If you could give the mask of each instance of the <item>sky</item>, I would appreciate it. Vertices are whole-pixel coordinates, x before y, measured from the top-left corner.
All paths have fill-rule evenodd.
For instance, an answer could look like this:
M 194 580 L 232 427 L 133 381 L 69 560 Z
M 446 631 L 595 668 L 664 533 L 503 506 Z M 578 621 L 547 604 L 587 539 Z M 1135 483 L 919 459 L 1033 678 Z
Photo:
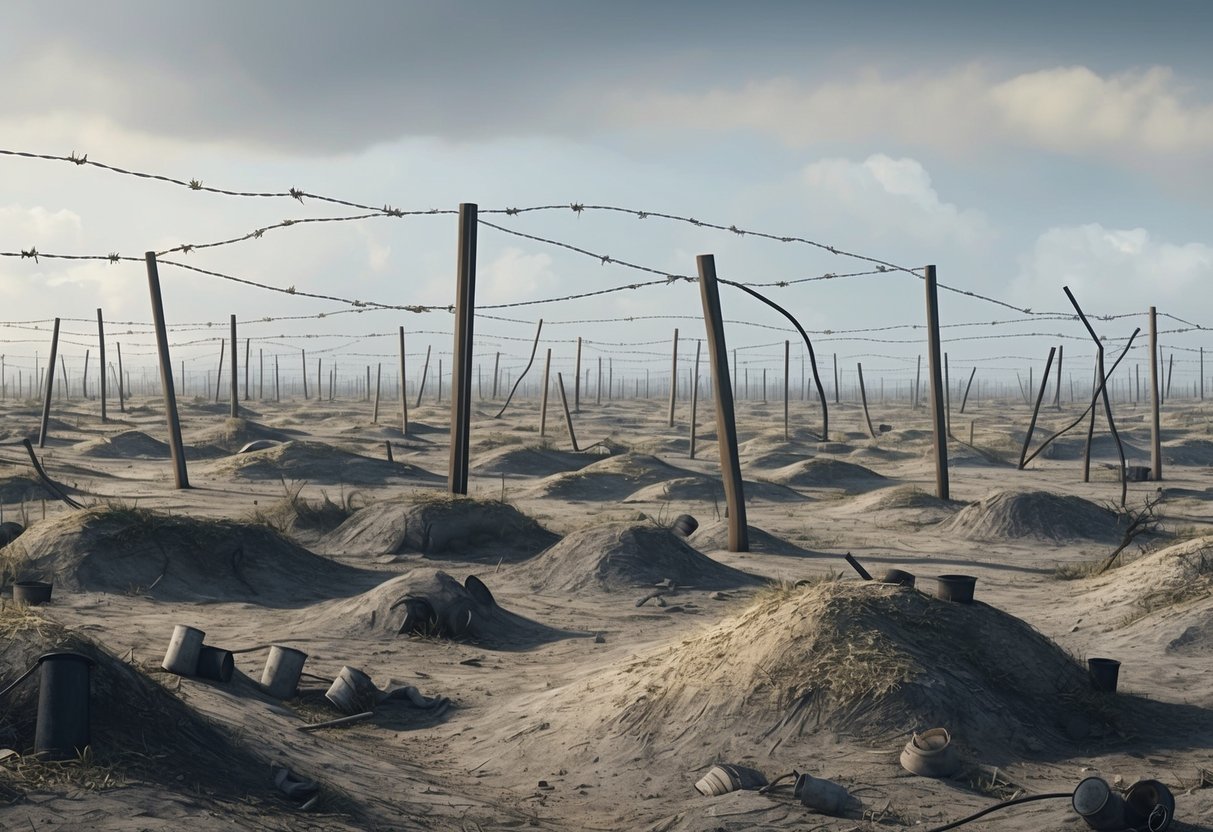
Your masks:
M 704 332 L 698 286 L 666 276 L 695 276 L 697 254 L 713 254 L 721 278 L 754 284 L 803 323 L 822 362 L 907 386 L 925 346 L 923 281 L 904 270 L 809 281 L 804 278 L 872 271 L 874 260 L 906 269 L 937 266 L 945 344 L 952 366 L 1004 381 L 1042 368 L 1050 345 L 1064 345 L 1069 371 L 1090 367 L 1094 349 L 1062 286 L 1094 317 L 1097 333 L 1117 351 L 1154 304 L 1179 389 L 1191 390 L 1213 311 L 1213 9 L 1209 2 L 753 2 L 358 2 L 11 2 L 0 35 L 0 150 L 78 158 L 232 191 L 282 193 L 295 189 L 379 209 L 370 211 L 310 198 L 228 196 L 67 162 L 0 155 L 0 253 L 0 316 L 0 345 L 10 374 L 49 352 L 49 318 L 64 318 L 62 353 L 76 363 L 96 344 L 95 311 L 101 307 L 131 366 L 154 363 L 144 253 L 231 239 L 288 220 L 374 216 L 273 228 L 248 241 L 160 257 L 295 293 L 258 288 L 164 264 L 160 271 L 175 360 L 199 378 L 214 365 L 230 313 L 265 355 L 307 354 L 352 369 L 394 360 L 396 327 L 406 327 L 412 368 L 428 346 L 449 365 L 459 203 L 478 204 L 482 220 L 541 240 L 478 227 L 476 361 L 522 369 L 542 317 L 541 347 L 568 373 L 577 336 L 585 339 L 585 360 L 609 359 L 619 380 L 669 377 L 669 343 L 677 326 L 686 363 Z M 734 288 L 722 286 L 727 341 L 745 368 L 780 373 L 785 338 L 797 362 L 805 349 L 785 319 Z M 655 280 L 658 284 L 585 298 L 499 308 Z M 136 262 L 19 257 L 33 249 L 43 254 L 120 255 Z M 428 312 L 375 309 L 372 305 L 440 307 Z M 555 205 L 519 215 L 486 212 Z M 1140 337 L 1129 363 L 1149 355 Z

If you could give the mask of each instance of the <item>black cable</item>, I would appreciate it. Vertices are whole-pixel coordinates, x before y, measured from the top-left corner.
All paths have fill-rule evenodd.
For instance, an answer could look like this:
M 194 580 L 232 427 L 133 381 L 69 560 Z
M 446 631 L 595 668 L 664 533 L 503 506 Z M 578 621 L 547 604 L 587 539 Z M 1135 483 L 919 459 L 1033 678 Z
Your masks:
M 1071 798 L 1072 792 L 1064 793 L 1050 793 L 1028 796 L 1005 801 L 986 808 L 965 818 L 925 831 L 927 832 L 944 832 L 968 823 L 1000 809 L 1035 801 L 1050 799 Z

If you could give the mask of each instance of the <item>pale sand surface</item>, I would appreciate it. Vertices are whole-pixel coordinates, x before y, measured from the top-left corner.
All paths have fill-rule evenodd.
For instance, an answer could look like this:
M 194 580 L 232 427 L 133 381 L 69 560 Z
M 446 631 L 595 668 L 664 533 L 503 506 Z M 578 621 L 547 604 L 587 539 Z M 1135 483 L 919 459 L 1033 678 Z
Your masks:
M 738 402 L 738 419 L 752 551 L 730 554 L 711 407 L 701 407 L 696 459 L 688 459 L 688 403 L 679 402 L 675 429 L 667 425 L 664 400 L 584 403 L 575 423 L 581 445 L 605 444 L 575 455 L 555 409 L 540 440 L 537 401 L 516 401 L 499 421 L 493 403 L 474 402 L 470 496 L 513 508 L 444 507 L 449 406 L 430 402 L 410 414 L 415 430 L 403 436 L 393 407 L 372 424 L 370 402 L 248 402 L 245 423 L 227 423 L 227 406 L 187 401 L 181 410 L 192 489 L 174 490 L 159 402 L 141 402 L 101 424 L 97 402 L 57 402 L 43 462 L 52 477 L 98 514 L 87 518 L 42 494 L 18 439 L 37 432 L 38 407 L 6 401 L 0 467 L 4 520 L 28 520 L 29 530 L 2 552 L 23 577 L 55 578 L 54 601 L 32 617 L 5 604 L 3 685 L 41 651 L 83 637 L 105 652 L 95 676 L 92 766 L 0 762 L 0 828 L 45 830 L 696 830 L 929 829 L 1017 792 L 1068 791 L 1092 772 L 1123 784 L 1158 778 L 1177 795 L 1177 830 L 1213 829 L 1213 788 L 1193 788 L 1213 766 L 1213 536 L 1213 427 L 1213 418 L 1200 403 L 1169 402 L 1163 414 L 1165 483 L 1129 483 L 1131 509 L 1167 489 L 1156 509 L 1162 528 L 1126 549 L 1127 564 L 1100 577 L 1059 580 L 1056 568 L 1101 560 L 1118 544 L 1116 454 L 1100 421 L 1090 483 L 1083 484 L 1079 429 L 1020 472 L 1015 465 L 1030 412 L 1021 402 L 972 403 L 952 426 L 962 440 L 975 419 L 975 448 L 953 441 L 952 502 L 935 499 L 928 412 L 902 403 L 873 405 L 873 421 L 894 428 L 871 440 L 856 404 L 832 407 L 830 443 L 818 443 L 819 408 L 793 401 L 793 429 L 785 441 L 781 402 Z M 205 629 L 207 644 L 234 649 L 284 642 L 309 654 L 300 698 L 281 704 L 257 688 L 266 652 L 239 653 L 231 684 L 177 678 L 158 669 L 175 623 Z M 796 769 L 843 784 L 859 802 L 845 819 L 813 813 L 783 792 L 700 797 L 692 784 L 718 761 L 749 765 L 772 777 Z M 296 726 L 338 716 L 321 695 L 343 664 L 453 702 L 441 715 L 387 701 L 367 723 L 306 733 Z M 482 578 L 496 600 L 488 607 L 454 591 L 475 622 L 463 638 L 399 634 L 404 595 L 438 591 L 436 571 Z M 913 730 L 948 726 L 969 767 L 956 779 L 923 779 L 901 769 L 897 755 Z M 1086 829 L 1063 799 L 1004 810 L 966 829 Z M 36 683 L 0 704 L 0 745 L 30 751 Z M 323 797 L 305 812 L 272 786 L 271 762 L 320 782 Z M 1122 404 L 1116 412 L 1131 464 L 1149 465 L 1146 411 Z M 1117 697 L 1089 694 L 1079 659 L 1109 655 L 1123 662 Z M 861 583 L 841 556 L 849 551 L 876 575 L 893 566 L 916 574 L 919 592 Z M 978 604 L 962 608 L 932 598 L 937 574 L 976 575 Z M 298 516 L 280 505 L 288 490 L 303 500 L 370 507 L 338 531 L 339 507 Z M 1044 410 L 1036 441 L 1078 414 Z M 676 581 L 679 592 L 636 606 L 660 577 Z M 702 525 L 687 541 L 667 529 L 686 512 Z M 268 438 L 290 444 L 236 457 L 245 442 Z

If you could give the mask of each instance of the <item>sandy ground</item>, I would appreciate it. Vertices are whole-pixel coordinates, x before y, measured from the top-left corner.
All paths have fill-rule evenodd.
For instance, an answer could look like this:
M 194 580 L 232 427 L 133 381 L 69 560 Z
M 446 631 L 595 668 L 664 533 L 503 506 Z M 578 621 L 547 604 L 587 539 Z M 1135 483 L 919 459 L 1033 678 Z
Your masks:
M 388 407 L 374 425 L 369 402 L 246 402 L 247 425 L 227 423 L 227 406 L 191 401 L 182 407 L 192 489 L 174 491 L 159 403 L 139 401 L 102 425 L 97 402 L 56 402 L 50 442 L 40 455 L 50 476 L 119 530 L 112 535 L 41 492 L 18 440 L 38 430 L 35 404 L 4 402 L 3 517 L 30 527 L 3 552 L 19 577 L 55 579 L 42 648 L 69 633 L 86 638 L 149 685 L 148 696 L 175 714 L 153 739 L 108 727 L 86 761 L 47 772 L 0 762 L 0 828 L 45 830 L 278 829 L 823 830 L 928 829 L 1018 793 L 1067 792 L 1092 773 L 1118 784 L 1157 778 L 1176 794 L 1176 829 L 1213 829 L 1213 604 L 1208 591 L 1213 548 L 1213 422 L 1200 403 L 1169 402 L 1164 412 L 1165 483 L 1129 483 L 1129 509 L 1156 498 L 1159 529 L 1132 542 L 1124 565 L 1099 577 L 1058 578 L 1106 557 L 1121 539 L 1114 449 L 1101 425 L 1089 484 L 1082 482 L 1081 437 L 1074 431 L 1021 472 L 1015 465 L 1030 411 L 1021 403 L 982 402 L 955 416 L 950 504 L 934 499 L 928 412 L 901 403 L 875 405 L 872 420 L 892 429 L 869 439 L 857 405 L 832 407 L 830 443 L 817 442 L 817 406 L 794 401 L 791 438 L 784 440 L 781 402 L 739 402 L 738 417 L 752 551 L 728 553 L 712 412 L 701 408 L 696 459 L 688 458 L 688 404 L 679 402 L 676 428 L 667 427 L 665 401 L 584 403 L 575 425 L 586 454 L 574 454 L 554 410 L 541 440 L 537 401 L 515 402 L 500 421 L 492 402 L 475 403 L 470 494 L 484 503 L 502 501 L 543 529 L 494 516 L 470 543 L 458 534 L 476 524 L 476 504 L 446 522 L 404 512 L 444 503 L 449 407 L 428 403 L 410 414 L 414 430 L 405 435 Z M 230 684 L 171 676 L 158 668 L 175 623 L 205 629 L 207 643 L 234 650 L 284 642 L 308 653 L 300 698 L 280 704 L 258 688 L 265 651 L 239 652 Z M 751 765 L 771 778 L 795 769 L 844 785 L 856 800 L 842 819 L 812 812 L 784 791 L 701 797 L 692 784 L 717 762 Z M 435 585 L 434 571 L 479 576 L 493 594 L 492 615 L 460 595 L 478 617 L 468 634 L 395 634 L 404 611 L 395 600 Z M 360 725 L 302 733 L 299 725 L 339 716 L 320 696 L 344 664 L 453 702 L 439 714 L 391 700 Z M 912 731 L 948 726 L 967 766 L 955 778 L 927 779 L 901 769 L 897 756 Z M 1120 693 L 1093 701 L 1070 688 L 1033 686 L 1052 666 L 1095 655 L 1121 659 Z M 1003 810 L 966 828 L 1020 830 L 1087 828 L 1062 799 Z M 1146 411 L 1122 403 L 1116 415 L 1133 464 L 1149 464 Z M 298 500 L 382 508 L 339 529 L 340 509 L 302 522 L 281 503 L 293 491 Z M 977 604 L 958 613 L 933 597 L 937 574 L 976 575 Z M 305 810 L 273 787 L 274 762 L 322 784 L 321 799 Z M 18 753 L 31 748 L 29 696 L 0 703 L 0 722 Z M 917 592 L 861 583 L 841 556 L 849 551 L 876 576 L 894 566 L 916 574 Z M 212 540 L 188 525 L 206 519 L 276 526 L 297 545 L 269 543 L 237 526 Z M 156 524 L 160 550 L 123 542 L 121 523 Z M 214 730 L 203 758 L 172 727 L 198 724 Z M 1043 413 L 1036 440 L 1078 415 L 1070 406 Z M 679 583 L 678 591 L 638 606 L 657 575 Z M 95 721 L 117 720 L 124 703 L 94 696 Z M 685 542 L 666 529 L 684 512 L 702 524 Z M 234 456 L 245 441 L 262 437 L 291 444 Z M 817 716 L 788 728 L 793 703 L 809 701 Z M 935 628 L 912 633 L 892 618 L 905 613 Z M 5 684 L 25 660 L 6 644 Z M 944 696 L 907 694 L 930 689 L 935 657 Z M 1035 500 L 994 496 L 1007 491 L 1046 492 Z M 5 632 L 34 639 L 27 624 Z

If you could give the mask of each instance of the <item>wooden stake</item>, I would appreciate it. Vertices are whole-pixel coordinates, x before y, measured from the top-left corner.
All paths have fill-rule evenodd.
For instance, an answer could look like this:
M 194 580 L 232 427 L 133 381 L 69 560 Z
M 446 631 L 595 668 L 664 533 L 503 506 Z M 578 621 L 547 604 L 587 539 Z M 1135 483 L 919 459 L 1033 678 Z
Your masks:
M 959 413 L 964 414 L 968 396 L 972 385 L 976 370 L 973 366 L 970 377 L 966 385 Z
M 732 389 L 729 372 L 723 322 L 713 255 L 700 255 L 697 259 L 701 296 L 708 339 L 710 372 L 713 380 L 717 435 L 722 475 L 728 514 L 729 533 L 728 550 L 734 552 L 749 551 L 748 529 L 742 479 L 740 468 Z
M 866 395 L 866 389 L 863 376 L 861 363 L 857 363 L 858 380 L 862 406 L 870 437 L 876 439 L 876 433 L 871 422 Z
M 939 317 L 936 280 L 936 267 L 928 264 L 925 269 L 928 340 L 928 361 L 934 441 L 937 495 L 942 500 L 950 499 L 949 477 L 947 457 L 947 431 L 941 359 Z
M 303 393 L 305 400 L 308 399 L 307 374 L 306 359 L 305 350 L 301 350 L 302 383 L 303 389 Z M 317 389 L 318 398 L 321 394 L 321 390 Z M 318 373 L 319 371 L 319 363 L 318 365 Z
M 675 414 L 675 404 L 677 396 L 677 361 L 678 349 L 679 331 L 676 327 L 674 330 L 672 348 L 672 364 L 671 377 L 670 396 L 668 412 L 668 426 L 672 428 L 674 426 Z
M 176 489 L 189 489 L 185 457 L 172 374 L 168 340 L 155 252 L 150 251 L 145 253 L 151 303 L 158 348 L 162 389 L 170 441 L 170 452 L 174 470 Z
M 1054 404 L 1057 410 L 1061 410 L 1061 389 L 1062 373 L 1064 353 L 1064 345 L 1057 346 L 1057 375 L 1056 388 L 1054 400 Z
M 246 337 L 246 349 L 244 367 L 244 401 L 250 401 L 250 367 L 251 339 Z
M 235 315 L 231 313 L 230 320 L 231 340 L 232 344 L 231 365 L 231 390 L 230 417 L 234 419 L 239 417 L 239 405 L 237 348 L 238 344 L 237 337 L 237 324 Z
M 784 414 L 784 431 L 785 441 L 790 440 L 789 403 L 790 363 L 790 341 L 785 339 L 784 370 L 784 387 L 783 394 Z M 801 385 L 803 394 L 804 380 L 803 373 L 804 371 L 802 355 L 802 371 Z
M 546 417 L 548 402 L 548 395 L 550 384 L 550 375 L 551 349 L 547 348 L 546 354 L 542 385 L 540 415 L 540 436 L 545 438 L 546 432 Z
M 1018 465 L 1018 470 L 1023 470 L 1027 453 L 1034 431 L 1039 411 L 1047 389 L 1049 374 L 1051 370 L 1056 348 L 1051 347 L 1033 409 L 1032 416 L 1024 440 Z
M 225 353 L 226 341 L 221 339 L 221 349 L 218 368 L 216 375 L 216 384 L 214 396 L 215 403 L 218 403 L 220 399 L 220 393 L 222 385 L 223 368 Z
M 399 395 L 401 408 L 402 434 L 407 435 L 409 427 L 408 420 L 408 409 L 406 389 L 406 355 L 404 326 L 399 326 Z
M 573 449 L 576 453 L 580 451 L 574 430 L 572 418 L 569 408 L 561 373 L 557 372 L 557 386 L 560 397 L 568 431 Z
M 374 399 L 373 412 L 373 423 L 377 425 L 379 412 L 381 387 L 381 376 L 382 366 L 379 362 L 376 367 L 376 378 Z
M 477 249 L 478 207 L 473 203 L 464 203 L 459 206 L 459 220 L 454 339 L 451 392 L 451 445 L 448 484 L 450 493 L 466 495 L 468 491 L 473 354 Z
M 1162 466 L 1160 413 L 1159 356 L 1157 341 L 1157 316 L 1155 306 L 1150 306 L 1149 311 L 1149 349 L 1151 360 L 1149 377 L 1151 404 L 1151 456 L 1152 480 L 1161 481 L 1163 473 Z
M 426 380 L 428 373 L 428 366 L 430 359 L 432 345 L 427 345 L 426 357 L 423 366 L 423 371 L 418 388 L 416 401 L 414 407 L 419 409 L 421 402 L 425 387 Z
M 689 447 L 689 458 L 694 459 L 696 455 L 696 437 L 698 392 L 700 351 L 703 342 L 696 340 L 696 353 L 694 367 L 694 375 L 691 392 Z
M 60 318 L 56 317 L 54 321 L 50 354 L 45 386 L 38 444 L 38 448 L 44 448 L 48 435 L 48 427 L 54 383 L 55 365 L 60 327 Z
M 107 383 L 105 341 L 102 308 L 96 308 L 97 315 L 99 342 L 99 364 L 100 374 L 99 385 L 101 412 L 101 419 L 104 424 L 107 420 Z M 0 380 L 4 375 L 0 370 Z
M 117 376 L 120 405 L 120 412 L 125 413 L 125 387 L 123 381 L 124 377 L 123 373 L 121 347 L 120 342 L 116 343 L 118 362 L 118 369 Z
M 582 344 L 582 338 L 578 336 L 577 340 L 574 388 L 574 412 L 580 414 L 580 409 L 581 368 Z

